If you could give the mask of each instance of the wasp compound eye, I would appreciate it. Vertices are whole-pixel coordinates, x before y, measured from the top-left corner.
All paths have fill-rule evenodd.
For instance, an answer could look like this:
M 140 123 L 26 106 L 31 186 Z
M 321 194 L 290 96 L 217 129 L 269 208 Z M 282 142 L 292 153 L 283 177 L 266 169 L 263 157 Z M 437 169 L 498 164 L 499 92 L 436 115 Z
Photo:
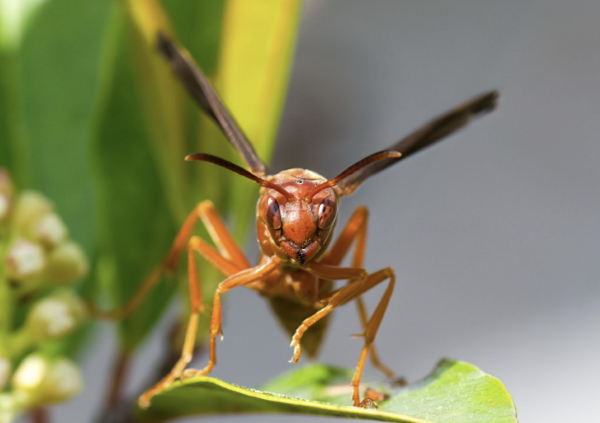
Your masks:
M 318 214 L 318 220 L 317 225 L 319 229 L 327 229 L 331 227 L 335 221 L 336 216 L 337 212 L 337 205 L 335 200 L 331 199 L 331 197 L 326 197 L 322 202 L 319 207 Z
M 269 196 L 267 200 L 267 204 L 266 217 L 268 225 L 273 229 L 277 230 L 281 229 L 281 217 L 280 212 L 279 205 L 277 201 L 273 196 Z

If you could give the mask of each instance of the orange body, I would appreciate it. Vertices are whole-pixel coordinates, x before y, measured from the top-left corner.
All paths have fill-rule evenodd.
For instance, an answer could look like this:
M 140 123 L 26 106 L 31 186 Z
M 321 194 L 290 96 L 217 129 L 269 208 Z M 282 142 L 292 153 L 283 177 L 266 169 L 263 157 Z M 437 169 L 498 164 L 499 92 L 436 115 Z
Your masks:
M 217 362 L 216 339 L 222 332 L 221 296 L 233 288 L 244 286 L 251 288 L 270 300 L 273 309 L 292 339 L 291 346 L 295 350 L 291 362 L 298 362 L 304 349 L 312 356 L 316 354 L 331 312 L 338 307 L 354 300 L 357 304 L 364 342 L 352 382 L 352 401 L 355 406 L 373 407 L 373 398 L 360 399 L 360 380 L 367 358 L 388 376 L 394 375 L 379 359 L 373 343 L 390 300 L 395 284 L 395 273 L 390 267 L 371 273 L 362 268 L 366 246 L 368 210 L 359 206 L 336 239 L 332 242 L 332 232 L 336 223 L 339 198 L 353 193 L 364 180 L 393 164 L 437 142 L 465 125 L 471 117 L 494 109 L 498 93 L 490 92 L 475 98 L 440 116 L 385 150 L 366 157 L 329 180 L 312 171 L 296 168 L 269 176 L 266 168 L 206 77 L 187 53 L 163 35 L 159 33 L 158 48 L 196 102 L 222 130 L 245 162 L 248 170 L 220 158 L 202 153 L 190 155 L 185 159 L 215 163 L 262 185 L 257 208 L 257 231 L 261 254 L 258 265 L 252 267 L 230 234 L 211 203 L 207 201 L 200 203 L 184 222 L 167 257 L 150 275 L 136 294 L 123 309 L 105 313 L 92 309 L 93 314 L 100 317 L 118 318 L 133 311 L 164 272 L 175 268 L 179 258 L 186 248 L 188 252 L 188 272 L 191 312 L 181 356 L 169 374 L 140 397 L 139 404 L 147 408 L 152 397 L 176 379 L 209 374 Z M 202 370 L 184 370 L 192 357 L 199 318 L 203 305 L 195 254 L 202 257 L 227 277 L 214 292 L 210 328 L 209 361 Z M 385 281 L 389 282 L 373 313 L 369 317 L 362 300 L 362 294 Z M 216 249 L 192 233 L 198 218 L 207 227 Z M 339 266 L 354 246 L 350 268 Z M 333 289 L 333 281 L 347 280 L 342 287 Z
M 331 240 L 331 234 L 335 226 L 339 192 L 334 187 L 321 191 L 308 203 L 303 200 L 311 190 L 328 180 L 314 172 L 302 169 L 289 169 L 268 179 L 294 195 L 295 199 L 290 202 L 283 194 L 263 187 L 257 206 L 256 230 L 261 251 L 260 264 L 275 255 L 285 261 L 281 267 L 260 281 L 255 282 L 248 286 L 269 299 L 273 310 L 287 332 L 292 335 L 303 321 L 325 305 L 317 303 L 318 298 L 329 292 L 332 286 L 331 281 L 319 278 L 301 268 L 308 261 L 320 262 Z M 324 318 L 312 327 L 304 336 L 302 346 L 311 358 L 317 354 L 329 318 Z M 268 199 L 273 197 L 279 207 L 279 212 L 277 229 L 270 225 L 269 206 L 273 210 L 273 202 Z

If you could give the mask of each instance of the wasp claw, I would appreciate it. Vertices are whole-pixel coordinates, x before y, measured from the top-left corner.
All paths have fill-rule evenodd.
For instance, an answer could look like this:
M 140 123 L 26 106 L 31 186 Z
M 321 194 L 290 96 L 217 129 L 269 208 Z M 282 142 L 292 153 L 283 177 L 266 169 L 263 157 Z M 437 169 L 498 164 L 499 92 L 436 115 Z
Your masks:
M 180 377 L 180 380 L 184 380 L 193 377 L 202 376 L 201 373 L 201 371 L 190 369 L 186 369 Z
M 294 350 L 294 354 L 290 362 L 297 363 L 298 363 L 299 360 L 302 354 L 302 351 L 300 346 L 298 345 L 296 345 Z
M 358 406 L 358 407 L 366 409 L 378 409 L 378 405 L 377 402 L 369 398 L 365 398 Z

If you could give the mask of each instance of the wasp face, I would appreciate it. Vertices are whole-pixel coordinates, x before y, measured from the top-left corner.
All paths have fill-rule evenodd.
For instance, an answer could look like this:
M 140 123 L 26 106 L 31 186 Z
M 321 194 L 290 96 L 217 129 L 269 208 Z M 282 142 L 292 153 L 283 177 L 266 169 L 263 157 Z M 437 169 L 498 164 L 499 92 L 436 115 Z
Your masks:
M 302 266 L 317 256 L 327 245 L 337 217 L 337 195 L 333 188 L 324 189 L 309 199 L 305 197 L 317 186 L 327 180 L 312 172 L 299 169 L 292 169 L 280 173 L 273 178 L 272 182 L 280 184 L 292 196 L 287 197 L 275 190 L 265 189 L 259 201 L 258 208 L 259 223 L 265 226 L 270 238 L 269 243 L 276 254 L 283 255 Z M 261 239 L 261 246 L 264 244 Z

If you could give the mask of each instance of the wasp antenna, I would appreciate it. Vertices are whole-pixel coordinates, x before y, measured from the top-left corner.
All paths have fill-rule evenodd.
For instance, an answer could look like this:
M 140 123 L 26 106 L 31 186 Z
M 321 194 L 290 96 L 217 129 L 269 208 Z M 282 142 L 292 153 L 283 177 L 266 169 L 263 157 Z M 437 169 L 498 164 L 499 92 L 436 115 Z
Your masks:
M 295 198 L 292 194 L 288 192 L 282 187 L 264 179 L 256 175 L 237 165 L 226 160 L 209 154 L 199 153 L 191 154 L 185 157 L 185 161 L 203 161 L 212 163 L 232 171 L 253 181 L 264 187 L 276 190 L 285 196 L 288 200 L 292 200 Z
M 305 198 L 306 201 L 310 202 L 317 193 L 327 188 L 334 186 L 347 177 L 374 162 L 390 159 L 398 159 L 402 157 L 401 152 L 386 150 L 388 151 L 383 151 L 372 154 L 360 160 L 346 169 L 336 177 L 318 186 L 310 192 L 309 192 Z

